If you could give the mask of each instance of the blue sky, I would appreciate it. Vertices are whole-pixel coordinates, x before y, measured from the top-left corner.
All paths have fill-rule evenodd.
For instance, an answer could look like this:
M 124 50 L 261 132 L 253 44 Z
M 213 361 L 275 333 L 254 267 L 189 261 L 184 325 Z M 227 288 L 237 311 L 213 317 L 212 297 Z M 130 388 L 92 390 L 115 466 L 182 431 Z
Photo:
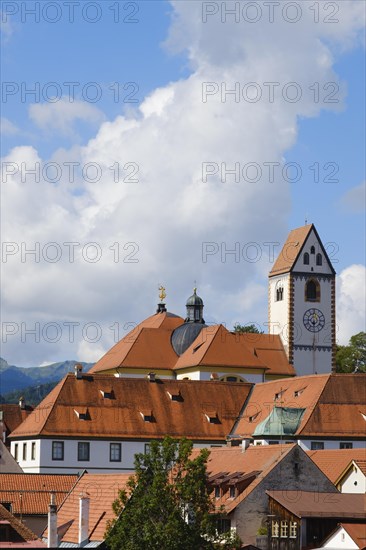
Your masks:
M 364 317 L 356 306 L 364 289 L 363 272 L 353 267 L 365 264 L 365 210 L 362 187 L 365 177 L 365 106 L 364 33 L 359 8 L 342 2 L 338 25 L 313 25 L 308 12 L 297 28 L 280 20 L 269 26 L 263 19 L 254 26 L 242 21 L 232 27 L 213 17 L 202 24 L 203 2 L 161 2 L 82 2 L 75 6 L 75 18 L 71 24 L 67 7 L 59 1 L 60 21 L 49 23 L 56 13 L 52 7 L 36 21 L 25 11 L 34 7 L 36 2 L 3 2 L 2 69 L 2 116 L 3 120 L 2 155 L 9 163 L 38 156 L 42 162 L 80 159 L 99 162 L 113 162 L 121 151 L 121 162 L 138 160 L 141 178 L 150 176 L 145 188 L 111 191 L 107 184 L 105 192 L 79 182 L 73 189 L 64 182 L 28 188 L 29 200 L 18 194 L 10 195 L 4 228 L 7 241 L 19 243 L 27 233 L 30 242 L 97 241 L 106 248 L 116 240 L 139 243 L 139 263 L 119 272 L 101 261 L 96 272 L 93 265 L 80 265 L 80 272 L 70 263 L 48 264 L 42 273 L 48 299 L 44 303 L 39 284 L 41 265 L 11 257 L 4 268 L 5 316 L 11 323 L 60 322 L 65 319 L 137 321 L 151 313 L 158 283 L 166 284 L 172 309 L 179 314 L 195 279 L 204 293 L 211 321 L 231 323 L 242 319 L 264 321 L 266 313 L 266 275 L 269 265 L 268 258 L 254 266 L 249 262 L 202 263 L 202 242 L 226 242 L 228 249 L 234 242 L 282 242 L 291 228 L 303 225 L 305 218 L 315 224 L 324 242 L 330 244 L 335 269 L 341 275 L 340 295 L 344 309 L 344 335 L 364 329 Z M 273 106 L 263 105 L 196 105 L 190 100 L 201 81 L 233 82 L 268 81 L 278 74 L 280 82 L 300 81 L 307 99 L 297 105 L 276 99 Z M 189 161 L 198 147 L 201 162 L 279 161 L 300 165 L 303 174 L 299 182 L 284 182 L 279 176 L 273 184 L 255 183 L 240 191 L 231 180 L 225 189 L 212 179 L 215 191 L 197 186 L 198 161 Z M 19 348 L 18 336 L 7 341 L 3 354 L 11 362 L 38 364 L 73 357 L 89 360 L 110 346 L 110 335 L 102 338 L 92 350 L 82 342 L 59 342 L 54 346 L 29 341 Z M 309 84 L 317 81 L 322 85 L 335 81 L 340 87 L 336 105 L 312 105 Z M 66 82 L 75 82 L 76 110 L 51 111 L 53 90 L 60 90 L 65 102 L 70 103 Z M 18 302 L 20 294 L 14 279 L 21 268 L 27 280 L 21 291 L 24 307 Z M 22 98 L 21 91 L 31 87 L 39 82 L 40 95 Z M 99 101 L 92 102 L 81 92 L 89 83 L 88 92 L 100 91 Z M 76 277 L 82 282 L 74 294 L 63 287 Z M 149 164 L 150 150 L 152 159 L 160 155 L 167 160 L 157 168 Z M 115 292 L 120 308 L 105 293 L 106 284 Z M 100 21 L 87 22 L 81 11 L 88 5 L 87 18 L 92 19 L 98 11 Z M 55 287 L 67 296 L 61 305 L 56 297 Z M 137 126 L 127 130 L 119 116 Z M 314 165 L 319 166 L 319 181 L 314 181 Z M 326 182 L 334 167 L 336 182 Z M 242 146 L 239 120 L 244 117 Z M 134 103 L 123 102 L 133 92 Z M 225 296 L 226 308 L 216 297 Z M 274 119 L 266 126 L 268 114 Z M 167 123 L 164 116 L 171 109 L 170 115 Z

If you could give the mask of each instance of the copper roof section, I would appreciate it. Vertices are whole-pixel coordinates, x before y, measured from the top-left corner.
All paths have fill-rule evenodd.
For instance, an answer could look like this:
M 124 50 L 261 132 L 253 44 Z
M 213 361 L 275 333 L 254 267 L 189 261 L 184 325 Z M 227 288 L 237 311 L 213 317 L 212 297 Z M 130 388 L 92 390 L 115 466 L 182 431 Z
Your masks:
M 271 413 L 274 406 L 306 409 L 296 432 L 297 437 L 325 437 L 364 438 L 366 426 L 364 418 L 366 397 L 366 374 L 335 374 L 313 375 L 283 379 L 257 384 L 254 387 L 242 416 L 233 430 L 235 436 L 246 438 L 250 438 L 258 424 L 267 418 Z
M 58 511 L 57 523 L 58 528 L 70 522 L 70 526 L 66 531 L 62 538 L 62 542 L 78 543 L 78 535 L 79 498 L 81 494 L 87 494 L 90 499 L 89 518 L 89 541 L 103 541 L 108 521 L 115 517 L 114 513 L 112 509 L 112 504 L 118 496 L 119 490 L 124 489 L 131 474 L 90 474 L 85 472 L 81 477 L 61 506 Z M 42 536 L 47 537 L 47 528 Z
M 340 477 L 348 468 L 350 464 L 354 461 L 358 464 L 362 461 L 365 462 L 366 456 L 366 448 L 361 449 L 338 449 L 326 450 L 306 451 L 308 455 L 330 480 L 335 484 Z
M 10 437 L 18 438 L 58 436 L 64 438 L 72 437 L 107 438 L 159 439 L 167 435 L 205 441 L 225 441 L 252 387 L 252 384 L 209 381 L 158 380 L 154 382 L 140 378 L 118 378 L 106 375 L 86 373 L 80 381 L 72 374 L 68 374 L 63 380 Z M 204 412 L 209 407 L 218 411 L 217 422 L 213 423 L 208 422 Z M 82 420 L 77 417 L 74 410 L 87 407 L 90 420 Z M 111 385 L 116 399 L 104 399 L 100 390 L 111 389 Z M 140 411 L 153 411 L 153 421 L 147 422 L 141 417 Z M 180 393 L 180 400 L 172 400 L 168 394 L 176 394 L 178 389 Z
M 359 518 L 364 519 L 365 513 L 366 495 L 362 494 L 332 493 L 325 493 L 301 491 L 300 496 L 298 491 L 266 491 L 267 495 L 278 503 L 284 508 L 299 518 L 308 518 L 313 517 L 322 518 L 345 518 L 349 519 L 354 518 Z
M 47 515 L 51 492 L 55 493 L 56 504 L 60 505 L 63 500 L 77 481 L 78 476 L 61 474 L 57 475 L 51 474 L 4 474 L 0 474 L 0 502 L 10 502 L 12 505 L 12 514 L 37 515 Z

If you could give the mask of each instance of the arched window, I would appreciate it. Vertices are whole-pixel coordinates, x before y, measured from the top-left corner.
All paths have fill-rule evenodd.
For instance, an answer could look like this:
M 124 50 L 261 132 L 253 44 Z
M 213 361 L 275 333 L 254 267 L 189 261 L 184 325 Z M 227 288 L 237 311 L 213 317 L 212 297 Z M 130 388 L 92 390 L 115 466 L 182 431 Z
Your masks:
M 314 279 L 311 279 L 306 283 L 305 288 L 305 301 L 318 302 L 320 301 L 320 286 L 319 282 Z
M 319 252 L 316 256 L 316 265 L 318 266 L 322 266 L 322 256 Z
M 282 301 L 283 299 L 283 294 L 284 290 L 282 286 L 279 286 L 276 290 L 276 301 Z
M 303 260 L 304 265 L 309 265 L 309 255 L 306 251 L 306 253 L 304 253 Z
M 310 252 L 311 254 L 315 254 L 315 247 L 313 246 L 311 246 Z

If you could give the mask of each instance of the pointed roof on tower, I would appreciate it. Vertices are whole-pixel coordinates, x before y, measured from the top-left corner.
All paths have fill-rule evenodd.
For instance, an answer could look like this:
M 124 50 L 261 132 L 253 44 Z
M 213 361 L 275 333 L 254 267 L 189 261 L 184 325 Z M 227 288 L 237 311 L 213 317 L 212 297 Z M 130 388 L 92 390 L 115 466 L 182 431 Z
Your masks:
M 308 224 L 301 227 L 294 229 L 289 233 L 288 237 L 269 274 L 269 277 L 275 276 L 291 272 L 293 269 L 312 231 L 314 232 L 323 253 L 334 275 L 335 271 L 328 256 L 316 229 L 314 224 Z

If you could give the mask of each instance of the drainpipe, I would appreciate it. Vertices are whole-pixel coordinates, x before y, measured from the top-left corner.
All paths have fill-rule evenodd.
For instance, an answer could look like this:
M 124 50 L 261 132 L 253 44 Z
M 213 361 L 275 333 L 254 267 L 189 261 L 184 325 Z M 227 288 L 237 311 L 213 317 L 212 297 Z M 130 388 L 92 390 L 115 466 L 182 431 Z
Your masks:
M 57 527 L 57 506 L 55 500 L 55 494 L 51 492 L 51 498 L 49 506 L 48 519 L 48 541 L 47 548 L 57 548 L 58 544 Z
M 89 534 L 89 514 L 90 498 L 81 494 L 79 501 L 79 522 L 78 543 L 80 547 L 89 542 L 88 538 Z

